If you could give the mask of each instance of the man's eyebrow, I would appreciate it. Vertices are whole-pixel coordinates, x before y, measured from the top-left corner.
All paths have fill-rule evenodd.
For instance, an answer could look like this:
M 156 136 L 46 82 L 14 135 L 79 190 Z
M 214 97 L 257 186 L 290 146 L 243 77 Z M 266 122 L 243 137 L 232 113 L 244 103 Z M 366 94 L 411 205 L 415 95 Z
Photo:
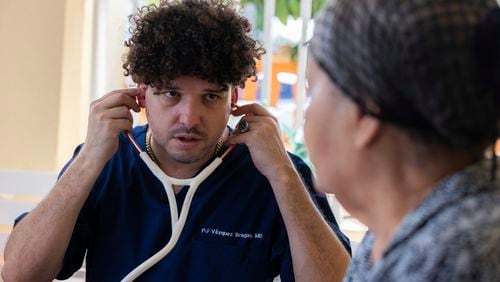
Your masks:
M 227 86 L 221 86 L 218 88 L 207 88 L 203 89 L 203 92 L 210 92 L 217 93 L 221 92 L 226 91 L 229 89 Z M 173 90 L 182 90 L 181 88 L 176 86 L 173 84 L 168 84 L 166 85 L 160 89 L 158 89 L 158 91 Z
M 218 88 L 208 88 L 204 89 L 204 92 L 214 92 L 216 93 L 226 91 L 228 90 L 228 87 L 226 86 L 222 86 Z
M 173 84 L 165 84 L 162 88 L 162 90 L 168 89 L 171 90 L 179 90 L 180 88 Z

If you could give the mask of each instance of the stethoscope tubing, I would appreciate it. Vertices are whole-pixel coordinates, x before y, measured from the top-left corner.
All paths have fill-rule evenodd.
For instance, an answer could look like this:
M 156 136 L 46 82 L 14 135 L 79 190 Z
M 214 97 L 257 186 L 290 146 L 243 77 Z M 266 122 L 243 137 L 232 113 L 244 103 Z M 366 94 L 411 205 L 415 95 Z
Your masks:
M 214 159 L 211 164 L 204 168 L 199 174 L 192 178 L 184 179 L 179 179 L 166 175 L 154 161 L 150 158 L 148 154 L 139 147 L 130 133 L 127 133 L 128 137 L 139 152 L 140 157 L 153 174 L 163 185 L 167 195 L 170 209 L 171 219 L 171 225 L 172 235 L 168 242 L 162 249 L 146 260 L 134 269 L 120 281 L 127 282 L 135 280 L 142 274 L 157 263 L 169 253 L 175 246 L 182 232 L 188 215 L 189 209 L 195 193 L 202 182 L 215 171 L 222 162 L 224 157 L 233 149 L 233 146 L 229 147 L 223 155 Z M 172 185 L 189 186 L 187 193 L 182 206 L 181 212 L 179 218 L 176 199 Z

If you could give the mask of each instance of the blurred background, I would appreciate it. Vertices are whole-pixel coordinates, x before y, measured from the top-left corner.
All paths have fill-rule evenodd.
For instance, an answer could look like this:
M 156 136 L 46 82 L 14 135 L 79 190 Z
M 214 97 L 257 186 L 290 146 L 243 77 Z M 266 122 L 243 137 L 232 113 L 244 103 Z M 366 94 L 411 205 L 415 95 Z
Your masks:
M 0 269 L 3 263 L 3 248 L 15 217 L 25 211 L 29 211 L 50 190 L 60 169 L 71 156 L 74 148 L 85 140 L 89 103 L 112 90 L 126 87 L 132 83 L 123 76 L 122 58 L 126 50 L 123 43 L 129 36 L 128 16 L 140 6 L 154 4 L 160 1 L 122 0 L 60 0 L 42 1 L 34 0 L 16 1 L 0 0 L 0 96 L 4 106 L 0 112 L 0 127 L 2 134 L 0 141 Z M 259 102 L 269 108 L 279 119 L 283 133 L 283 140 L 289 150 L 308 160 L 303 139 L 303 115 L 307 100 L 305 92 L 305 68 L 307 53 L 307 42 L 312 35 L 314 27 L 314 16 L 327 0 L 242 0 L 237 3 L 254 28 L 252 34 L 268 51 L 263 60 L 258 62 L 258 82 L 249 81 L 243 90 L 240 103 Z M 342 229 L 355 242 L 360 240 L 366 228 L 346 213 L 336 202 L 334 196 L 330 195 L 330 199 Z M 135 124 L 146 123 L 144 114 L 135 114 Z M 83 276 L 82 271 L 75 275 L 78 280 Z

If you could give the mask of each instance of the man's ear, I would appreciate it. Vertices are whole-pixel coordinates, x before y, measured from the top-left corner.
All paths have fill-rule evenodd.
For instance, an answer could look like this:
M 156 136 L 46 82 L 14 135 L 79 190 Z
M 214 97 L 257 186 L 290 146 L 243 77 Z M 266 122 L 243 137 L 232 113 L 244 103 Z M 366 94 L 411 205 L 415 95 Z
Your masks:
M 231 100 L 231 108 L 234 108 L 236 106 L 238 99 L 239 93 L 238 95 L 239 87 L 234 86 L 236 87 L 233 87 L 233 90 L 231 94 L 232 95 Z
M 145 108 L 145 95 L 141 93 L 138 97 L 137 95 L 137 100 L 139 105 L 141 108 Z
M 380 120 L 370 115 L 363 114 L 365 115 L 360 115 L 357 121 L 357 125 L 355 134 L 354 139 L 354 143 L 355 147 L 359 149 L 368 147 L 371 144 L 376 140 L 381 131 L 381 124 Z
M 138 104 L 141 108 L 145 108 L 145 104 L 146 94 L 147 87 L 146 86 L 142 84 L 138 84 L 138 89 L 139 87 L 141 89 L 141 93 L 137 96 L 137 100 Z

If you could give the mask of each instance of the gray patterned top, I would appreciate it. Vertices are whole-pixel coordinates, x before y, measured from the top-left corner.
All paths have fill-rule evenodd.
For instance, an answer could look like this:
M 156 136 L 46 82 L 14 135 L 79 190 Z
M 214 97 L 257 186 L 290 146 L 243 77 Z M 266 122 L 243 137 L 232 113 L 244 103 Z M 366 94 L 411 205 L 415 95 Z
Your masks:
M 344 281 L 500 281 L 500 181 L 491 182 L 491 163 L 484 161 L 470 166 L 443 179 L 429 196 L 412 212 L 405 217 L 383 257 L 376 264 L 372 266 L 371 255 L 374 238 L 374 233 L 367 233 L 353 259 Z

